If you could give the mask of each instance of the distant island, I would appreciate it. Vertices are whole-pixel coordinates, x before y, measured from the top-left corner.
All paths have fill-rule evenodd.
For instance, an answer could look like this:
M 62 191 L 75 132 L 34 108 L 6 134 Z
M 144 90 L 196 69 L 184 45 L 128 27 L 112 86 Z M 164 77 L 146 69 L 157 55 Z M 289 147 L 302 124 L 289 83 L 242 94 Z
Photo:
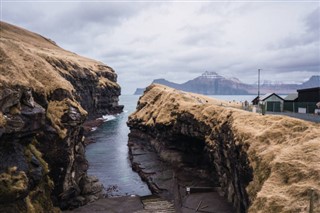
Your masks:
M 236 78 L 227 78 L 222 76 L 215 72 L 210 72 L 206 71 L 200 76 L 194 79 L 181 84 L 176 83 L 168 81 L 165 79 L 155 79 L 152 83 L 160 84 L 184 91 L 207 95 L 244 95 L 257 94 L 257 84 L 247 84 L 242 82 Z M 261 95 L 262 94 L 273 92 L 280 94 L 284 94 L 295 93 L 297 89 L 302 89 L 320 86 L 320 75 L 314 75 L 316 76 L 311 76 L 309 80 L 300 84 L 273 83 L 266 81 L 262 82 L 260 86 Z M 134 94 L 139 95 L 143 94 L 145 88 L 137 88 Z

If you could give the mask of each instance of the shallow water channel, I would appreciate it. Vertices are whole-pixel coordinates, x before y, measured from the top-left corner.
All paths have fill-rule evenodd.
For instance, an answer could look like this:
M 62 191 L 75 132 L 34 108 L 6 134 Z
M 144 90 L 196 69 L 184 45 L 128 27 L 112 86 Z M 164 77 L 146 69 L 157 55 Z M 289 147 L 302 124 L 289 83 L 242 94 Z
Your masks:
M 121 196 L 134 194 L 142 196 L 151 194 L 151 193 L 146 184 L 142 181 L 137 173 L 132 170 L 127 148 L 129 129 L 126 124 L 127 118 L 135 109 L 139 96 L 133 95 L 122 95 L 120 98 L 120 104 L 124 105 L 124 112 L 115 116 L 107 116 L 107 121 L 96 130 L 90 134 L 89 138 L 96 142 L 95 143 L 88 145 L 86 149 L 86 156 L 89 163 L 88 175 L 93 175 L 99 178 L 100 182 L 102 182 L 107 191 L 109 196 Z

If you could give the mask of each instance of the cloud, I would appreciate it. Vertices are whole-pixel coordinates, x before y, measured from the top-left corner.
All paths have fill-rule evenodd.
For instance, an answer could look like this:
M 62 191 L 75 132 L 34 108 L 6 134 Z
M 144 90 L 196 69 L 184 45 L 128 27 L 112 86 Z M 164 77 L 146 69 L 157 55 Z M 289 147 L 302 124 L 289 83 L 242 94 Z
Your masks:
M 34 1 L 30 2 L 3 2 L 2 18 L 6 21 L 16 24 L 51 38 L 64 47 L 73 48 L 82 52 L 86 49 L 90 49 L 90 45 L 95 43 L 91 41 L 98 35 L 103 34 L 111 33 L 114 28 L 121 24 L 121 22 L 131 17 L 140 11 L 139 4 L 131 4 L 115 3 L 111 2 L 107 3 L 99 2 L 71 2 L 67 1 L 49 2 L 43 1 L 39 2 Z
M 243 81 L 250 83 L 256 82 L 257 68 L 263 68 L 263 76 L 266 80 L 298 82 L 320 72 L 320 31 L 319 22 L 320 11 L 318 3 L 289 2 L 259 2 L 255 3 L 243 2 L 213 2 L 209 3 L 189 2 L 150 2 L 146 3 L 128 2 L 64 2 L 36 2 L 30 3 L 2 2 L 2 20 L 21 26 L 50 38 L 58 43 L 62 47 L 82 55 L 100 60 L 114 68 L 118 74 L 123 93 L 133 93 L 136 87 L 144 87 L 151 83 L 154 78 L 163 78 L 180 83 L 195 78 L 205 71 L 215 71 L 227 77 L 236 77 Z

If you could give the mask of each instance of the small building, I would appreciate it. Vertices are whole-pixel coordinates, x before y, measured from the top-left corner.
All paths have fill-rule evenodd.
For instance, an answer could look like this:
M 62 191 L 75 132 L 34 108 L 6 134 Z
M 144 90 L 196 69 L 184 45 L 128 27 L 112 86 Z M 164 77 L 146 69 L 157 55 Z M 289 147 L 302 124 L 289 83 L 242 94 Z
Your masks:
M 320 87 L 313 87 L 315 88 L 310 88 L 297 90 L 298 94 L 298 98 L 295 105 L 297 109 L 296 108 L 295 112 L 306 113 L 315 113 L 317 108 L 316 104 L 319 102 L 320 102 Z
M 292 112 L 298 111 L 295 108 L 297 100 L 298 100 L 298 93 L 291 93 L 293 94 L 288 94 L 284 99 L 284 104 L 283 111 L 287 111 Z
M 259 103 L 259 99 L 260 101 L 259 96 L 258 96 L 256 97 L 252 100 L 252 104 L 254 105 L 258 105 Z
M 283 110 L 284 99 L 276 94 L 274 93 L 268 93 L 260 98 L 260 100 L 264 103 L 266 112 L 267 111 L 274 112 L 282 112 Z
M 318 87 L 310 88 L 297 90 L 298 94 L 298 102 L 319 102 L 320 100 L 320 86 Z
M 258 105 L 259 102 L 265 105 L 265 111 L 276 112 L 281 112 L 283 111 L 284 99 L 276 94 L 274 93 L 269 93 L 264 95 L 259 98 L 258 96 L 252 101 L 253 105 Z

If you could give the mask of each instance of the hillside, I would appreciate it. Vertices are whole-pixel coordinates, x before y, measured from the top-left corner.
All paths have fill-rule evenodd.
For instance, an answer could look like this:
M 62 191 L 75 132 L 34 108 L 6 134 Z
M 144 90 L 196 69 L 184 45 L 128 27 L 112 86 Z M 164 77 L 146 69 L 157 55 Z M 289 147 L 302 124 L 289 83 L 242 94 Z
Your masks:
M 153 84 L 147 88 L 144 94 L 139 100 L 137 109 L 129 118 L 128 124 L 132 133 L 150 146 L 154 147 L 160 157 L 169 164 L 182 166 L 190 164 L 202 169 L 204 162 L 212 173 L 212 179 L 218 178 L 216 183 L 221 189 L 225 197 L 234 205 L 238 212 L 260 213 L 265 212 L 309 212 L 311 188 L 313 191 L 314 212 L 320 212 L 320 163 L 320 131 L 319 124 L 304 121 L 284 116 L 270 115 L 263 116 L 255 113 L 248 112 L 229 106 L 225 106 L 221 101 L 190 93 L 180 91 L 161 85 Z
M 83 57 L 63 49 L 49 39 L 37 34 L 1 21 L 0 56 L 0 161 L 0 210 L 7 212 L 56 212 L 58 207 L 65 209 L 85 204 L 99 197 L 103 189 L 101 184 L 94 178 L 87 175 L 88 164 L 85 158 L 84 149 L 84 140 L 82 124 L 88 118 L 95 118 L 105 114 L 120 113 L 123 107 L 117 104 L 120 93 L 120 87 L 117 83 L 117 76 L 114 70 L 103 63 Z
M 113 69 L 102 63 L 91 59 L 86 58 L 65 50 L 59 47 L 52 41 L 39 35 L 6 23 L 1 22 L 1 46 L 0 53 L 1 67 L 0 86 L 5 87 L 18 85 L 32 88 L 33 91 L 45 96 L 51 95 L 61 89 L 77 98 L 85 109 L 100 114 L 105 114 L 109 111 L 122 111 L 117 109 L 117 98 L 120 94 L 120 87 L 116 82 L 117 76 Z M 106 95 L 101 91 L 108 90 Z M 105 99 L 99 102 L 100 97 Z M 105 101 L 110 103 L 104 106 Z M 92 82 L 94 85 L 90 89 Z M 94 102 L 97 106 L 93 107 Z M 104 97 L 99 96 L 104 95 Z

